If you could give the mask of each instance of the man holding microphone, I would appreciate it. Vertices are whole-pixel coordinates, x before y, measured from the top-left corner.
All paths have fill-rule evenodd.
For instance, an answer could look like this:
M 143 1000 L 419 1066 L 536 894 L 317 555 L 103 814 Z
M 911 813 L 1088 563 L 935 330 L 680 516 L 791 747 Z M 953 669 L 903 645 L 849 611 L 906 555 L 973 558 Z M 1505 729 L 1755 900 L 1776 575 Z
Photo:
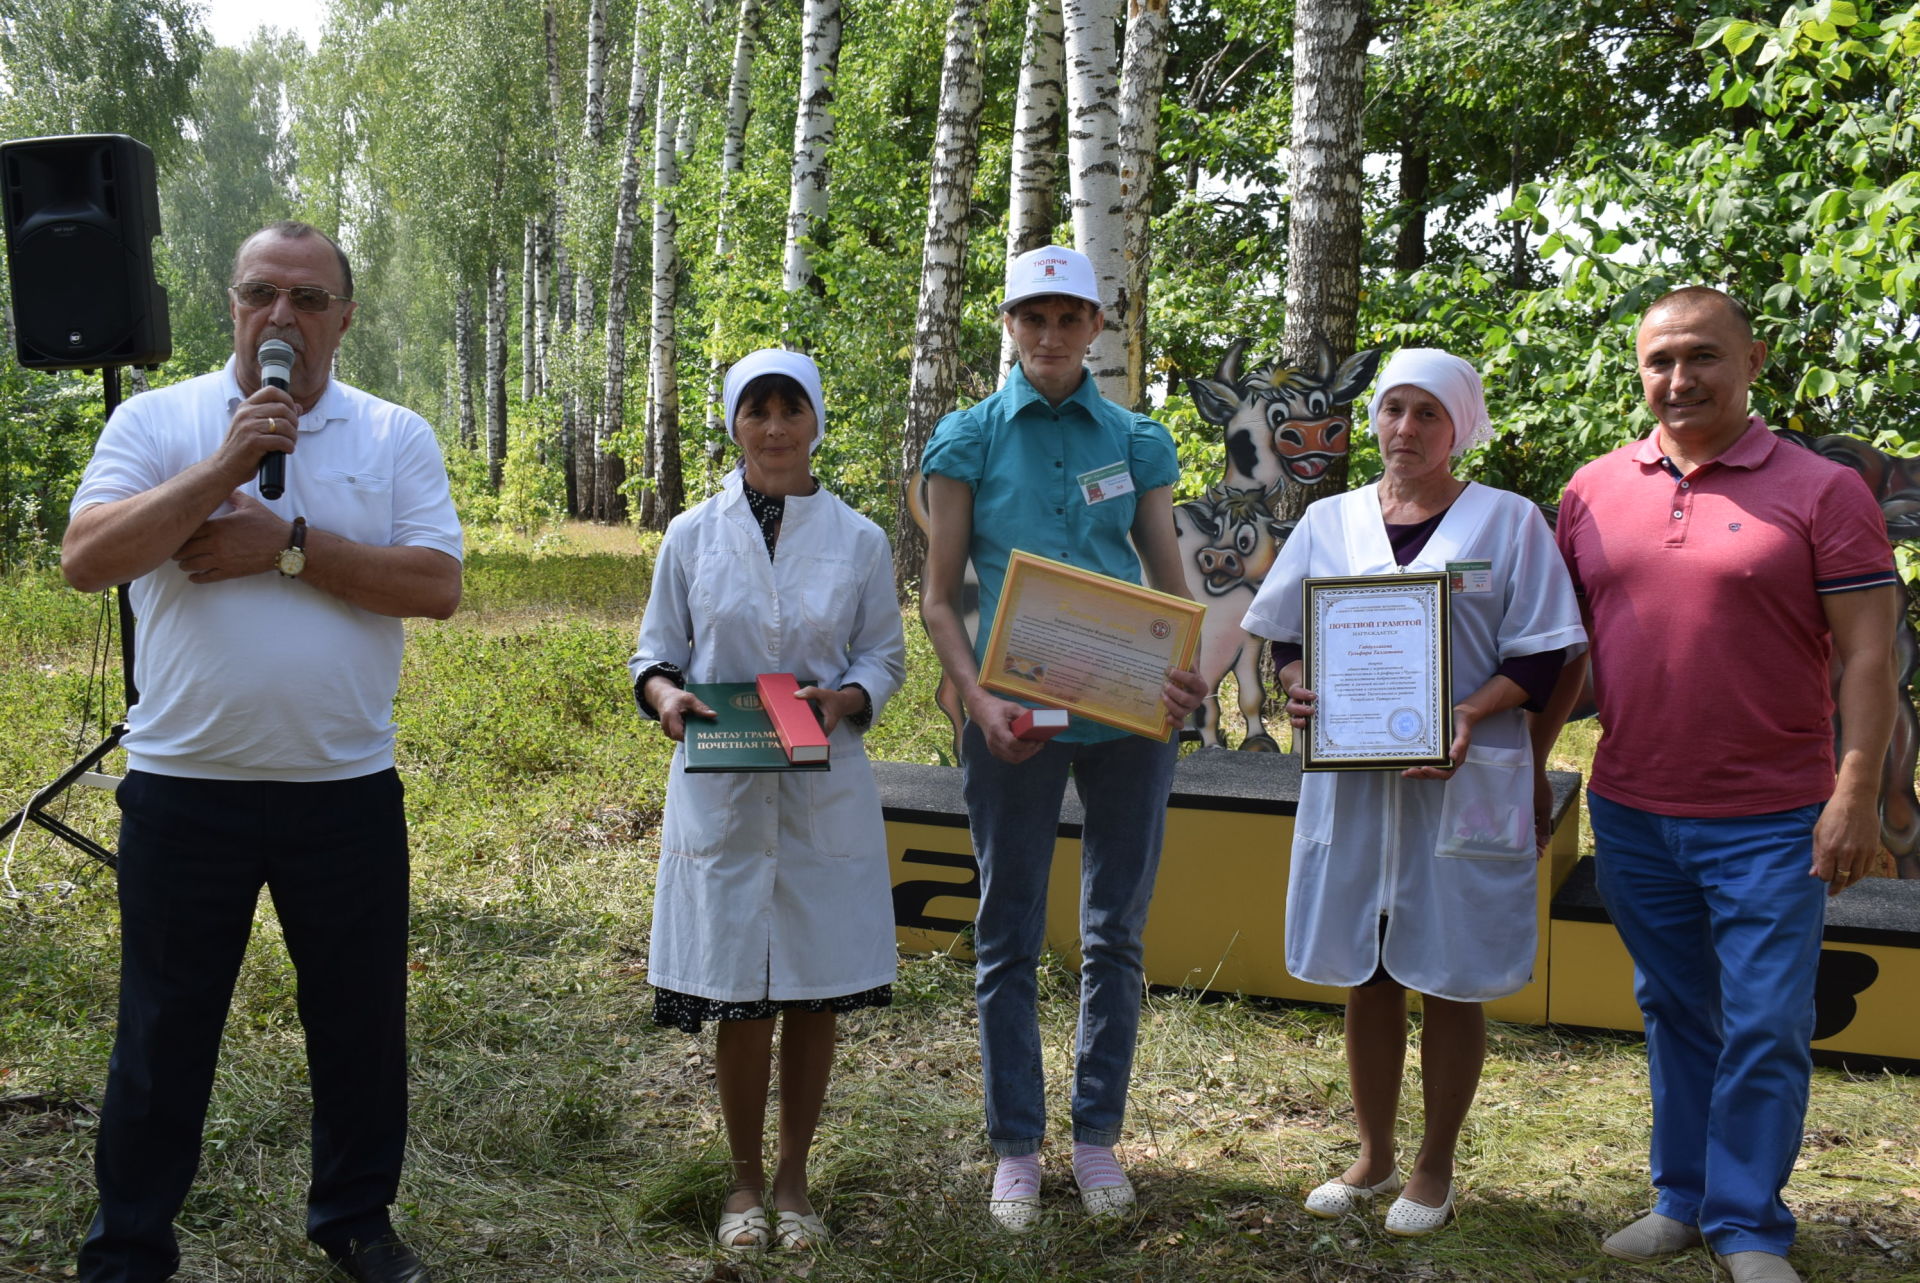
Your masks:
M 180 1263 L 172 1225 L 194 1175 L 223 1025 L 263 884 L 271 893 L 296 974 L 314 1104 L 307 1235 L 351 1278 L 382 1283 L 425 1283 L 429 1274 L 390 1226 L 406 1132 L 405 1000 L 409 854 L 391 718 L 403 647 L 402 617 L 447 618 L 459 604 L 462 540 L 436 439 L 420 416 L 331 379 L 333 357 L 354 313 L 350 264 L 336 243 L 308 224 L 279 222 L 253 235 L 238 250 L 231 279 L 234 355 L 223 370 L 130 399 L 108 423 L 74 498 L 61 561 L 66 579 L 83 592 L 129 582 L 140 632 L 120 803 L 121 998 L 96 1155 L 100 1208 L 79 1254 L 79 1277 L 89 1283 L 139 1283 L 171 1277 Z M 262 381 L 261 347 L 277 342 L 293 350 L 283 388 Z M 284 493 L 263 475 L 266 455 L 283 458 Z

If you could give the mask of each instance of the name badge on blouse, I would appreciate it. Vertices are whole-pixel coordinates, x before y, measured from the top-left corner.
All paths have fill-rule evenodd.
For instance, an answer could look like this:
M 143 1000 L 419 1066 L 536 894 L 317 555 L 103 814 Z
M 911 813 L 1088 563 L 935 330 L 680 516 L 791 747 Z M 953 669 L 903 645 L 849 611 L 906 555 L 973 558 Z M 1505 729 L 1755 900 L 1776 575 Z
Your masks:
M 1450 591 L 1454 593 L 1477 594 L 1486 594 L 1493 591 L 1493 575 L 1490 561 L 1463 561 L 1446 563 L 1446 570 L 1450 583 Z
M 1076 480 L 1082 491 L 1085 502 L 1091 505 L 1134 492 L 1134 483 L 1125 461 L 1120 461 L 1080 474 Z

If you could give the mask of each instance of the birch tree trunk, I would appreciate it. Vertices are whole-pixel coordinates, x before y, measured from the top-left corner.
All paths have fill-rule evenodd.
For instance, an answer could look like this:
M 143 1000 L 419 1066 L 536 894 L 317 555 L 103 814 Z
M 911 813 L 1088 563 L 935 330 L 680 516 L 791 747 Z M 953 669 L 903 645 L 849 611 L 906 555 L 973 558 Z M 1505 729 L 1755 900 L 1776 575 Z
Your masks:
M 595 444 L 591 430 L 583 430 L 578 421 L 575 399 L 570 392 L 563 392 L 559 398 L 562 437 L 571 443 L 566 465 L 574 478 L 574 486 L 578 507 L 576 515 L 584 519 L 592 519 L 597 511 L 597 495 L 596 484 L 598 472 L 595 456 Z
M 624 428 L 628 314 L 633 242 L 637 218 L 640 160 L 638 151 L 648 89 L 642 22 L 644 18 L 637 7 L 620 181 L 616 205 L 616 227 L 610 262 L 602 413 L 610 432 Z
M 549 226 L 543 220 L 533 220 L 534 255 L 534 321 L 536 333 L 534 395 L 545 395 L 552 388 L 553 318 L 551 303 L 552 275 L 552 240 Z
M 1283 347 L 1289 362 L 1311 367 L 1318 340 L 1329 344 L 1336 364 L 1353 355 L 1356 336 L 1362 230 L 1362 122 L 1365 58 L 1370 32 L 1367 0 L 1322 0 L 1296 9 L 1289 183 L 1291 206 Z M 1296 519 L 1314 499 L 1346 489 L 1349 462 L 1344 454 L 1314 486 L 1285 486 L 1275 507 L 1276 519 Z
M 661 529 L 685 507 L 679 432 L 680 403 L 677 376 L 677 293 L 680 264 L 677 242 L 677 215 L 672 202 L 680 171 L 680 154 L 676 145 L 682 105 L 673 78 L 662 65 L 656 110 L 653 185 L 652 298 L 649 356 L 648 436 L 654 447 L 652 528 Z
M 731 253 L 730 208 L 727 198 L 733 181 L 743 168 L 746 129 L 749 115 L 753 50 L 758 38 L 762 9 L 761 0 L 740 0 L 733 60 L 729 81 L 726 134 L 723 146 L 721 188 L 716 249 L 723 256 Z
M 584 124 L 583 132 L 588 143 L 596 147 L 601 144 L 604 134 L 606 71 L 609 57 L 608 42 L 608 0 L 591 0 L 588 21 L 588 44 Z
M 609 514 L 617 502 L 605 485 L 609 470 L 607 459 L 611 451 L 608 439 L 610 428 L 603 414 L 599 385 L 591 376 L 588 360 L 589 349 L 598 335 L 595 277 L 583 269 L 576 273 L 575 308 L 576 323 L 574 347 L 577 362 L 574 388 L 569 393 L 577 418 L 576 430 L 591 441 L 595 472 L 594 491 L 596 520 L 614 520 Z
M 1021 254 L 1050 243 L 1058 216 L 1058 156 L 1064 71 L 1061 0 L 1028 0 L 1010 165 L 1010 203 L 1007 257 L 1009 264 Z M 1010 335 L 1003 331 L 999 366 L 1002 379 L 1018 357 Z
M 553 243 L 549 224 L 535 218 L 531 222 L 532 250 L 531 323 L 534 330 L 534 349 L 528 361 L 533 395 L 544 398 L 553 392 L 555 386 L 557 342 L 552 301 L 553 263 Z M 571 421 L 563 416 L 557 426 L 558 448 L 565 480 L 566 510 L 570 517 L 584 516 L 584 500 L 580 493 L 577 474 L 572 462 L 576 448 Z
M 559 63 L 557 0 L 547 0 L 544 11 L 547 78 L 552 136 L 551 140 L 554 174 L 552 233 L 552 301 L 557 311 L 558 327 L 563 331 L 571 329 L 572 277 L 569 270 L 566 237 L 569 175 L 564 134 L 561 123 L 564 103 Z
M 537 377 L 534 310 L 535 298 L 535 236 L 533 219 L 525 222 L 523 238 L 523 256 L 520 336 L 522 365 L 521 397 L 523 402 L 530 402 L 536 394 Z
M 683 169 L 697 147 L 700 121 L 699 114 L 683 105 L 678 113 L 678 123 L 674 138 L 674 147 L 679 165 Z M 682 76 L 692 76 L 691 65 L 683 65 Z
M 842 36 L 841 0 L 805 0 L 802 33 L 802 71 L 797 105 L 783 276 L 783 286 L 789 293 L 810 287 L 814 279 L 810 248 L 826 216 L 829 179 L 829 153 L 834 127 L 832 111 L 833 85 Z
M 715 256 L 721 274 L 730 270 L 733 251 L 731 216 L 734 184 L 744 165 L 745 136 L 749 113 L 753 51 L 758 39 L 762 11 L 761 0 L 740 0 L 732 68 L 729 81 L 726 125 L 716 223 Z M 723 369 L 719 352 L 720 319 L 717 315 L 713 325 L 704 412 L 709 432 L 716 437 L 723 436 L 722 407 Z
M 456 374 L 459 442 L 465 448 L 472 450 L 478 443 L 472 386 L 473 366 L 473 319 L 471 286 L 463 284 L 458 293 L 455 315 Z
M 575 375 L 569 392 L 577 409 L 576 431 L 585 433 L 593 440 L 596 471 L 596 515 L 605 518 L 606 493 L 599 480 L 605 473 L 606 426 L 600 414 L 599 389 L 586 374 L 586 356 L 596 330 L 595 278 L 585 267 L 584 256 L 574 280 L 574 310 L 576 341 L 573 349 Z M 608 0 L 589 0 L 584 100 L 581 141 L 575 163 L 590 186 L 599 171 L 599 153 L 604 138 L 606 73 L 609 56 L 608 25 Z M 635 6 L 636 22 L 646 22 L 646 4 L 641 0 Z
M 912 517 L 910 495 L 918 479 L 921 454 L 936 422 L 951 408 L 959 358 L 958 337 L 969 227 L 968 215 L 979 150 L 978 139 L 983 92 L 979 48 L 985 0 L 954 0 L 946 34 L 937 129 L 933 159 L 901 470 L 902 483 L 896 503 L 894 573 L 897 594 L 904 596 L 916 585 L 925 556 L 925 536 Z
M 506 275 L 504 265 L 497 263 L 490 270 L 486 304 L 486 357 L 485 386 L 487 459 L 489 487 L 496 495 L 500 490 L 507 451 L 506 361 L 506 326 L 505 303 Z
M 1129 0 L 1121 89 L 1121 109 L 1119 130 L 1123 235 L 1123 280 L 1112 306 L 1120 315 L 1120 332 L 1124 339 L 1124 397 L 1113 398 L 1134 409 L 1144 406 L 1145 318 L 1151 251 L 1149 216 L 1152 185 L 1158 171 L 1158 130 L 1170 29 L 1167 0 Z
M 1067 72 L 1068 150 L 1074 247 L 1091 259 L 1099 293 L 1106 304 L 1106 329 L 1093 343 L 1087 360 L 1103 396 L 1124 403 L 1127 340 L 1117 302 L 1123 279 L 1124 228 L 1120 184 L 1119 95 L 1115 33 L 1122 0 L 1063 0 L 1064 49 Z

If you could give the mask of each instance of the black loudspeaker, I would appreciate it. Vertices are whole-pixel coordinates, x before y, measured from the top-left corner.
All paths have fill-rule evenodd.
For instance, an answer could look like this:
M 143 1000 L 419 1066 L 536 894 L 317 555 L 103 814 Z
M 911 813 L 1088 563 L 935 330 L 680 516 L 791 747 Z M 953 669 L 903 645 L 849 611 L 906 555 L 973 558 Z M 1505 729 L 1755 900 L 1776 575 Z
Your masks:
M 0 175 L 17 352 L 20 365 L 38 370 L 160 364 L 172 354 L 166 292 L 155 281 L 150 241 L 160 233 L 154 159 L 149 147 L 126 135 L 98 134 L 15 140 L 0 144 Z

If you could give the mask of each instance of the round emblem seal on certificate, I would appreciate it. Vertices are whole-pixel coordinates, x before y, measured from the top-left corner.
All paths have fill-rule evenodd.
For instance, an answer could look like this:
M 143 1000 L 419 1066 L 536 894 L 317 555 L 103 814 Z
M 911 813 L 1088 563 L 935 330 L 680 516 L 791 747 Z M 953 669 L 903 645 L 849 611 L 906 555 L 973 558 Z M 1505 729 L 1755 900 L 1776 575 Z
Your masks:
M 1389 733 L 1401 742 L 1411 742 L 1420 737 L 1424 729 L 1424 720 L 1416 708 L 1404 707 L 1391 712 L 1387 724 Z

